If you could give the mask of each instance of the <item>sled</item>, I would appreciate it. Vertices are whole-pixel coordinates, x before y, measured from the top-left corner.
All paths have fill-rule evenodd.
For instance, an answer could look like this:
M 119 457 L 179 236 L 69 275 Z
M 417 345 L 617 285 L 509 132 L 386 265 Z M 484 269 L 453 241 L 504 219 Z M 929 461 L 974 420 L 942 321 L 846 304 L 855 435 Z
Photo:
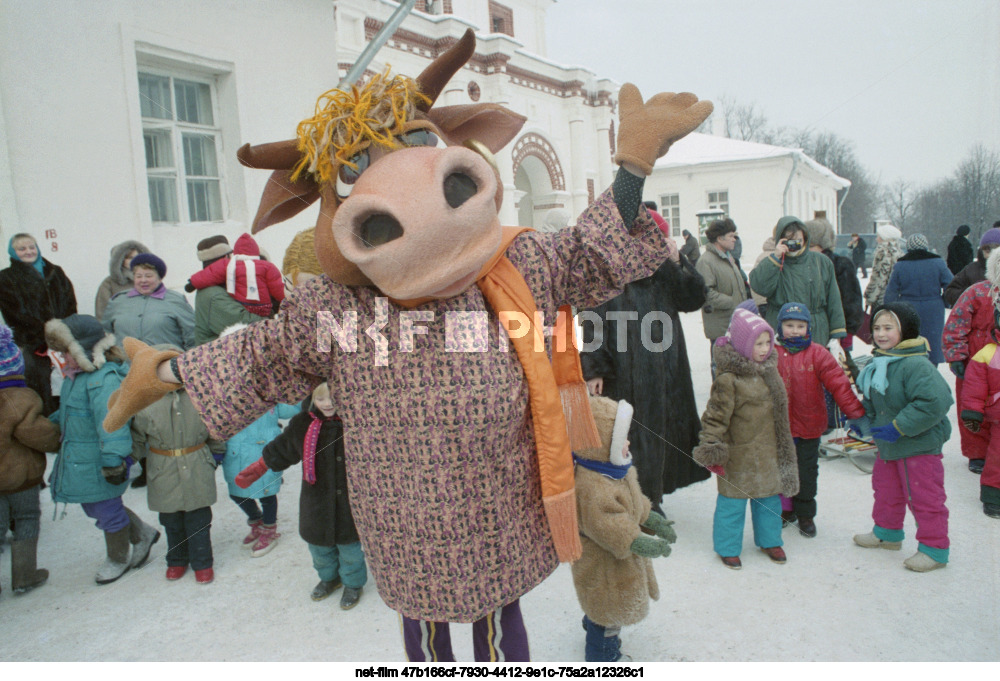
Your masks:
M 859 438 L 849 433 L 842 425 L 838 425 L 833 431 L 830 438 L 820 443 L 819 448 L 820 457 L 824 459 L 835 459 L 845 457 L 858 469 L 867 474 L 872 474 L 875 459 L 877 454 L 877 447 L 872 438 Z M 852 358 L 859 371 L 871 360 L 871 356 L 867 355 Z M 843 424 L 843 415 L 834 403 L 836 418 L 836 423 Z M 842 366 L 846 368 L 845 358 L 843 354 L 839 359 Z

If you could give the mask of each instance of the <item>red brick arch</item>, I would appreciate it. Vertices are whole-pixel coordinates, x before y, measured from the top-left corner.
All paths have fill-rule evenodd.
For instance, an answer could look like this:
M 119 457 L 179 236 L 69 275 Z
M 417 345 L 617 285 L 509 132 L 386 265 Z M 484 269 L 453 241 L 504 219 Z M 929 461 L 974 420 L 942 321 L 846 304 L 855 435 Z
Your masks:
M 553 191 L 565 191 L 565 185 L 564 174 L 557 155 L 552 145 L 543 137 L 535 133 L 528 133 L 521 137 L 515 144 L 512 150 L 513 170 L 515 177 L 525 157 L 533 156 L 541 160 L 547 169 Z

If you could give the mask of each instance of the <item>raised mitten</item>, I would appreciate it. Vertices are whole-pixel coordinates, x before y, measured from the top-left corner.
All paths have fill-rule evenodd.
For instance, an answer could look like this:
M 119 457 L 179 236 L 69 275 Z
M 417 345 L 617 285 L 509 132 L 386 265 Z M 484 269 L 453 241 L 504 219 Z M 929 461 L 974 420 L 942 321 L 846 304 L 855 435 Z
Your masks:
M 109 433 L 118 430 L 135 414 L 157 401 L 164 395 L 180 388 L 181 383 L 168 383 L 158 379 L 157 370 L 161 363 L 182 354 L 176 351 L 166 350 L 155 350 L 139 340 L 129 337 L 124 340 L 123 345 L 131 365 L 128 373 L 118 390 L 114 391 L 107 402 L 109 410 L 102 424 L 103 428 Z
M 655 558 L 659 556 L 669 556 L 671 552 L 671 548 L 668 542 L 663 538 L 640 535 L 630 544 L 630 551 L 637 555 L 648 558 Z
M 672 143 L 692 132 L 713 112 L 712 102 L 705 100 L 699 101 L 697 96 L 691 93 L 659 93 L 644 104 L 639 91 L 634 84 L 626 83 L 619 91 L 620 122 L 615 159 L 616 164 L 630 163 L 648 176 L 652 171 L 655 161 L 666 153 Z
M 670 543 L 676 542 L 677 536 L 675 531 L 672 526 L 674 523 L 658 513 L 651 511 L 642 526 L 643 527 L 652 531 L 659 537 Z

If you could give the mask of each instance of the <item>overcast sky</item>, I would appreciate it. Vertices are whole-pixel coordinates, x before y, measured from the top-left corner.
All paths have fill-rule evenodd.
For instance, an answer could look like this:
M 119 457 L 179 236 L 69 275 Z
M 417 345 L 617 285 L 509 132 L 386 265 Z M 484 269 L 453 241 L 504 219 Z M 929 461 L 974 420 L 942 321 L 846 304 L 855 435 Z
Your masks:
M 860 161 L 885 183 L 901 178 L 923 185 L 950 174 L 977 141 L 1000 152 L 1000 0 L 686 0 L 558 0 L 547 12 L 547 58 L 560 63 L 585 66 L 601 77 L 637 84 L 645 99 L 659 91 L 691 91 L 708 100 L 726 95 L 742 103 L 756 103 L 774 124 L 831 131 L 854 142 Z

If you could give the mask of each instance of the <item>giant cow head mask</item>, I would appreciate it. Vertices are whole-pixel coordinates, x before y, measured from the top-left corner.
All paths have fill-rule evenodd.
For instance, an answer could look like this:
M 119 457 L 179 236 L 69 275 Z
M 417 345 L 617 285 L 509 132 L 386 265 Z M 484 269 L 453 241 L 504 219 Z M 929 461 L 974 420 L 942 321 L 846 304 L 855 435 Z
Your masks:
M 244 166 L 274 170 L 265 190 L 252 229 L 254 233 L 293 216 L 320 199 L 315 238 L 317 257 L 325 273 L 338 283 L 353 286 L 372 285 L 395 299 L 450 298 L 471 285 L 485 262 L 493 256 L 502 238 L 498 212 L 502 199 L 502 185 L 492 156 L 516 136 L 526 118 L 495 104 L 473 104 L 433 108 L 434 102 L 449 80 L 475 52 L 475 36 L 469 29 L 456 44 L 436 58 L 415 81 L 386 73 L 374 76 L 364 87 L 345 92 L 336 89 L 320 97 L 315 118 L 300 123 L 298 139 L 241 148 L 237 155 Z

